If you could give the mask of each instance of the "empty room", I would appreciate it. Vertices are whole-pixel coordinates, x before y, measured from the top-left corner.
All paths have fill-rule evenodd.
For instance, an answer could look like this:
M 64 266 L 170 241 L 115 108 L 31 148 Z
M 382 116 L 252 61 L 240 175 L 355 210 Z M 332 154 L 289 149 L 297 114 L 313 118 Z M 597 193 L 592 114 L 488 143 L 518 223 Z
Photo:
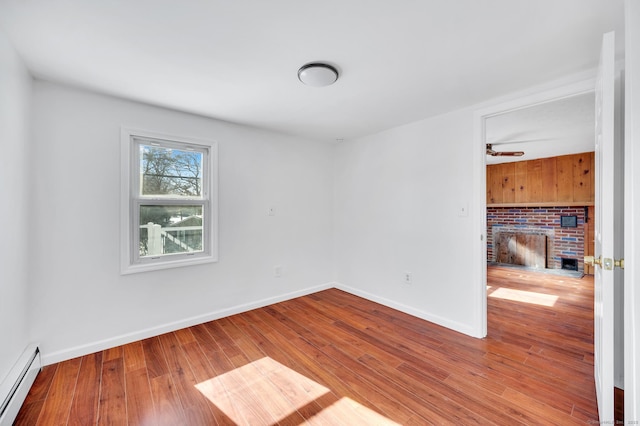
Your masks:
M 640 331 L 634 262 L 640 255 L 637 246 L 639 165 L 640 7 L 634 0 L 348 1 L 157 1 L 0 0 L 0 179 L 2 238 L 0 261 L 0 425 L 175 424 L 193 425 L 382 424 L 589 424 L 640 421 Z M 531 128 L 509 124 L 507 118 L 525 114 Z

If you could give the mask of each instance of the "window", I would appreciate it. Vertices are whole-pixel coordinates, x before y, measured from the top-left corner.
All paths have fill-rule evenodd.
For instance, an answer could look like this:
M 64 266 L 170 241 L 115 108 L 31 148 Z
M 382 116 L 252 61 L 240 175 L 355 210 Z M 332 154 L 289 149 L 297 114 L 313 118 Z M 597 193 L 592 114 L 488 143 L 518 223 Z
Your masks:
M 217 146 L 214 142 L 182 138 L 122 128 L 122 225 L 122 247 L 121 270 L 124 274 L 217 261 L 217 189 L 216 184 Z

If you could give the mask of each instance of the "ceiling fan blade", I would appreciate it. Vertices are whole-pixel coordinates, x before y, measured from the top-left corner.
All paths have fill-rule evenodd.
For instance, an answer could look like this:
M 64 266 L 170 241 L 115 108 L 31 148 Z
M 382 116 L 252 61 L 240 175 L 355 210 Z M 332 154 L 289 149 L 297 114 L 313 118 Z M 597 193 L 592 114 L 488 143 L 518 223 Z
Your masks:
M 523 156 L 525 152 L 521 151 L 509 151 L 497 152 L 495 151 L 489 155 L 496 156 L 511 156 L 516 157 Z
M 492 148 L 492 144 L 486 144 L 486 154 L 492 156 L 513 156 L 517 157 L 525 155 L 523 151 L 494 151 Z

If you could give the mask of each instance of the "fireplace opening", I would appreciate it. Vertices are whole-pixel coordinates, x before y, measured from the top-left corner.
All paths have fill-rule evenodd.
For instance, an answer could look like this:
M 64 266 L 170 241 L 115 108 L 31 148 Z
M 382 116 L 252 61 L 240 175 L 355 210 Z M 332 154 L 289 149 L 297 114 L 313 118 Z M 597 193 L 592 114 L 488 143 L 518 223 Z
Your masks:
M 561 269 L 574 271 L 578 271 L 578 259 L 561 258 Z
M 546 269 L 547 251 L 547 236 L 542 234 L 526 233 L 504 231 L 495 233 L 494 241 L 495 247 L 495 262 L 501 263 L 526 266 L 541 269 Z

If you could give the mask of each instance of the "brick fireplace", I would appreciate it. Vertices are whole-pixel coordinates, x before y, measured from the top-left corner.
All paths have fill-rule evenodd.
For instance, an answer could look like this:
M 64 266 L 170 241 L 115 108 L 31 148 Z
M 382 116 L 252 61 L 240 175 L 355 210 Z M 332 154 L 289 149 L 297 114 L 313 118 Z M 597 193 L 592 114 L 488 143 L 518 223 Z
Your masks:
M 499 234 L 538 235 L 546 235 L 546 269 L 575 269 L 576 263 L 578 272 L 584 272 L 584 265 L 583 260 L 585 249 L 585 207 L 525 207 L 517 208 L 487 207 L 487 257 L 489 262 L 496 262 L 498 253 L 494 244 L 498 241 L 493 238 Z M 563 216 L 576 217 L 576 227 L 561 226 L 561 220 Z

